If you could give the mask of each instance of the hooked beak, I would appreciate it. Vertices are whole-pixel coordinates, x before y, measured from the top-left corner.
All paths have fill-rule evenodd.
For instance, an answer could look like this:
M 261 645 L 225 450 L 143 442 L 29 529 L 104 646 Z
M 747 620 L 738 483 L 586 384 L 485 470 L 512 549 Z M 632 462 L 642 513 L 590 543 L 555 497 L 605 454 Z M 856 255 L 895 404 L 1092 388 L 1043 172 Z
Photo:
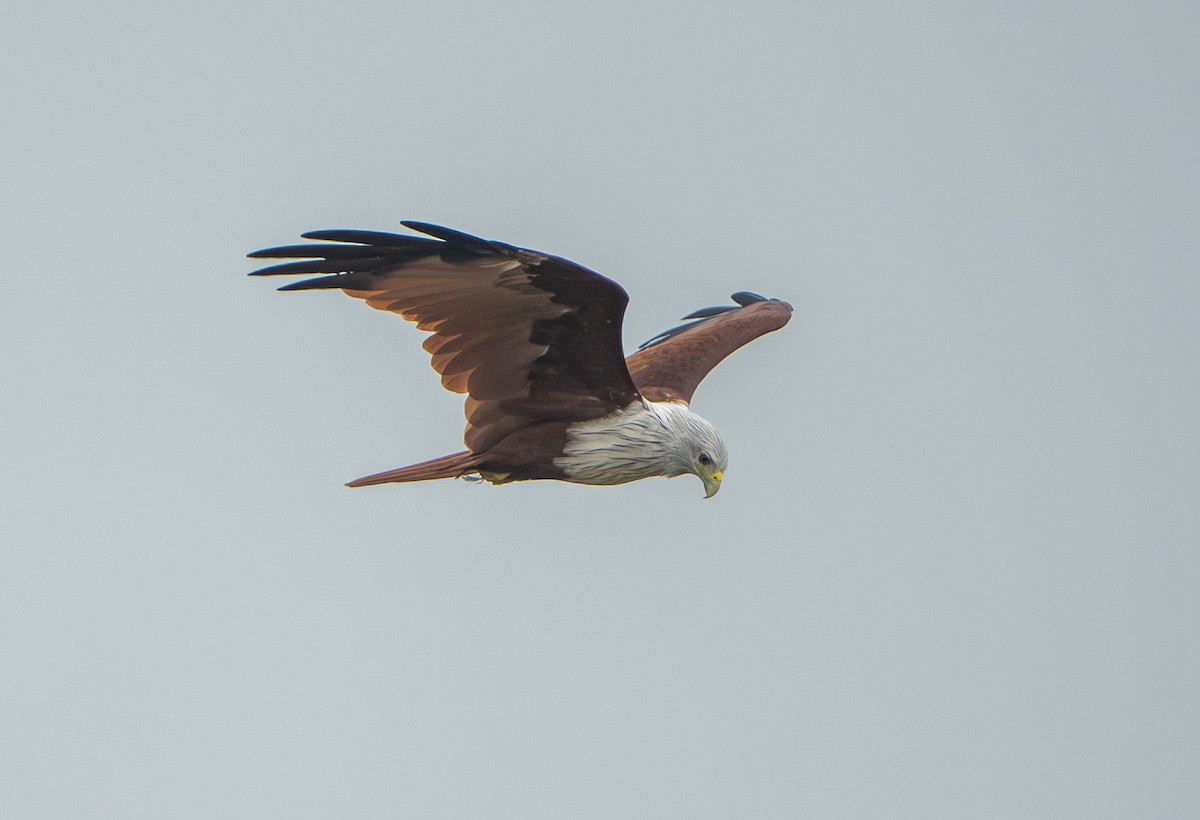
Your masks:
M 722 471 L 717 471 L 712 474 L 711 478 L 706 479 L 702 477 L 702 482 L 705 488 L 705 499 L 710 498 L 716 494 L 720 488 L 723 475 Z

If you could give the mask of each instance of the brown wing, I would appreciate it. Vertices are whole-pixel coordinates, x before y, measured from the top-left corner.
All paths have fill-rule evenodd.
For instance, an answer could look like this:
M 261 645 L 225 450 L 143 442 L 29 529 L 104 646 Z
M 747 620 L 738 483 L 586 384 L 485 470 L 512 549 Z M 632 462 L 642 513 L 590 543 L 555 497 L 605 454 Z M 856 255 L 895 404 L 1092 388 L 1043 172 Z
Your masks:
M 708 308 L 695 312 L 684 318 L 698 320 L 655 336 L 625 361 L 636 387 L 645 398 L 654 401 L 672 401 L 689 403 L 697 386 L 718 363 L 738 348 L 764 334 L 782 328 L 791 318 L 792 308 L 788 303 L 740 291 L 732 296 L 739 306 Z
M 250 275 L 321 273 L 328 275 L 287 285 L 280 290 L 338 288 L 378 309 L 395 312 L 433 334 L 423 343 L 446 389 L 467 394 L 465 442 L 472 452 L 483 452 L 510 433 L 543 419 L 583 420 L 600 417 L 639 398 L 622 358 L 621 327 L 628 296 L 618 284 L 564 259 L 418 222 L 403 222 L 405 226 L 435 238 L 364 231 L 335 230 L 306 233 L 303 237 L 335 243 L 286 246 L 253 252 L 251 258 L 305 258 L 259 270 Z

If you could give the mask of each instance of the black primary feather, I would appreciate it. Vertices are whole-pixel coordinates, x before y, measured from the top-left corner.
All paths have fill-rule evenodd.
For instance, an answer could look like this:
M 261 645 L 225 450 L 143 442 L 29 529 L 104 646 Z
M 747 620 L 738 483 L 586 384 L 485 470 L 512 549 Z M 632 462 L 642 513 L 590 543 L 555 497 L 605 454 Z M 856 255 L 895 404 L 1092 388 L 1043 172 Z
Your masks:
M 252 271 L 251 276 L 264 276 L 321 273 L 334 275 L 283 286 L 280 290 L 295 290 L 329 288 L 369 288 L 372 273 L 433 256 L 450 263 L 491 255 L 513 256 L 519 252 L 516 248 L 429 223 L 406 221 L 402 225 L 428 235 L 419 236 L 353 229 L 329 229 L 306 232 L 301 237 L 319 241 L 309 245 L 292 245 L 263 249 L 247 254 L 251 258 L 300 259 Z
M 681 318 L 684 320 L 707 318 L 727 312 L 738 308 L 734 306 L 714 306 L 716 307 L 701 308 Z
M 415 245 L 422 245 L 430 247 L 440 244 L 434 240 L 416 236 L 375 231 L 352 229 L 325 229 L 311 231 L 301 234 L 302 238 L 333 242 L 354 243 L 389 248 L 409 248 Z
M 710 319 L 761 301 L 770 301 L 768 298 L 752 292 L 742 291 L 732 294 L 731 299 L 737 304 L 702 308 L 692 312 L 683 317 L 686 323 L 662 332 L 641 344 L 637 349 L 642 350 L 661 343 L 705 322 Z
M 263 249 L 247 254 L 248 258 L 321 258 L 325 259 L 344 258 L 348 259 L 379 256 L 380 252 L 378 247 L 356 244 L 323 244 L 312 243 L 307 244 L 283 246 Z
M 313 273 L 339 273 L 352 271 L 360 267 L 366 267 L 365 262 L 378 261 L 378 257 L 371 260 L 342 260 L 314 259 L 278 264 L 256 270 L 247 275 L 255 276 L 291 275 Z
M 424 222 L 405 220 L 400 223 L 409 229 L 438 238 L 453 246 L 482 255 L 498 253 L 506 254 L 515 248 L 506 244 L 488 240 L 456 230 Z

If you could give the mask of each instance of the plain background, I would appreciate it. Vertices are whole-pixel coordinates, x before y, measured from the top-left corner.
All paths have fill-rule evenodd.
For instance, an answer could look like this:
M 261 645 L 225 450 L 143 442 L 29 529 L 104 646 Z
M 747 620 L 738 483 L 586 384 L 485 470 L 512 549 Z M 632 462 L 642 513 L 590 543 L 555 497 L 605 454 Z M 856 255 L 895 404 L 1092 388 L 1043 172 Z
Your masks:
M 1200 7 L 1193 2 L 775 3 L 118 3 L 11 6 L 0 34 L 4 263 L 0 502 L 0 813 L 6 817 L 1193 818 L 1200 816 L 1200 477 L 1200 264 Z M 459 449 L 462 401 L 440 389 L 413 328 L 334 293 L 277 294 L 242 255 L 319 227 L 393 228 L 409 217 L 571 257 L 620 281 L 632 295 L 625 340 L 632 345 L 738 289 L 756 290 L 796 305 L 792 325 L 735 354 L 700 387 L 694 407 L 722 429 L 732 456 L 723 492 L 708 502 L 694 477 L 601 489 L 542 483 L 497 488 L 454 482 L 348 491 L 342 481 Z

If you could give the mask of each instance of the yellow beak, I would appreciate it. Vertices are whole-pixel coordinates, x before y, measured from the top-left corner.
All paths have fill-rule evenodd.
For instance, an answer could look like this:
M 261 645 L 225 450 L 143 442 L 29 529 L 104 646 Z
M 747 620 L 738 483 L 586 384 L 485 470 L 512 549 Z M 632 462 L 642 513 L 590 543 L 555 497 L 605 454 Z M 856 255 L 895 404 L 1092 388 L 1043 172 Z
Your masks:
M 717 471 L 712 474 L 711 479 L 707 480 L 702 480 L 706 491 L 705 498 L 711 498 L 719 491 L 723 474 L 722 471 Z

